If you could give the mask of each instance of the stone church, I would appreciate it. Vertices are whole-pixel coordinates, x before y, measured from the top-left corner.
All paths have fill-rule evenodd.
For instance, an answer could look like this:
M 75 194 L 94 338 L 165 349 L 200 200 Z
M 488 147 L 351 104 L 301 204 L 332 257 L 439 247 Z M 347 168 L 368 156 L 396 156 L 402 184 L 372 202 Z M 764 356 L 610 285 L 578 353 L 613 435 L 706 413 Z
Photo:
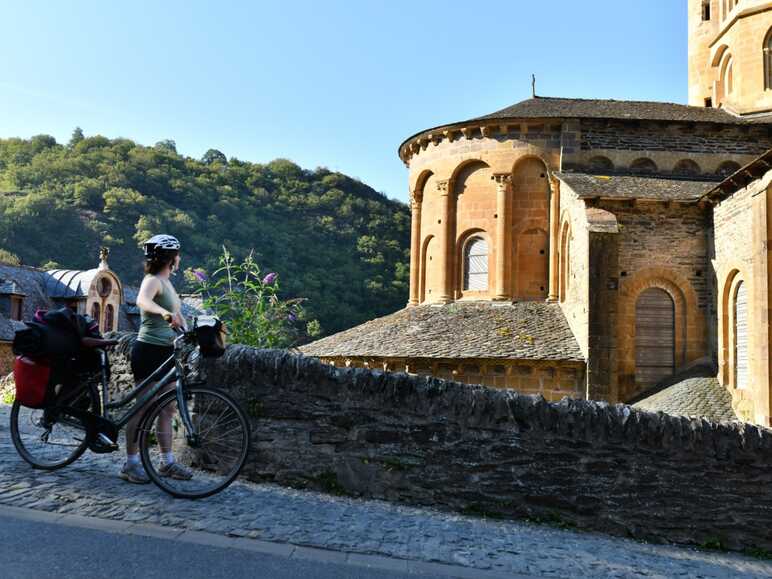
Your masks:
M 305 346 L 303 352 L 335 364 L 432 375 L 534 393 L 554 401 L 565 396 L 624 402 L 660 400 L 660 410 L 676 399 L 687 405 L 704 396 L 726 406 L 726 412 L 701 414 L 772 425 L 772 392 L 770 378 L 770 266 L 772 150 L 772 2 L 756 0 L 689 0 L 689 105 L 654 102 L 573 99 L 536 96 L 493 113 L 420 131 L 400 144 L 398 154 L 408 168 L 412 221 L 410 296 L 407 308 Z

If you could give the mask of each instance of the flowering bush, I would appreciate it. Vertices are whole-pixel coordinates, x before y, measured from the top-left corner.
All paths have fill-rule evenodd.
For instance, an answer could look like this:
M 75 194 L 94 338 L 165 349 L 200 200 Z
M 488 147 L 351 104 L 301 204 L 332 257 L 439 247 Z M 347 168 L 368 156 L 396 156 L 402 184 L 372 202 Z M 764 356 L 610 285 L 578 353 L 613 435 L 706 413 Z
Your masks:
M 283 300 L 279 297 L 279 274 L 273 271 L 263 276 L 251 253 L 240 263 L 236 262 L 227 248 L 223 248 L 223 253 L 219 258 L 219 267 L 210 274 L 201 269 L 186 270 L 186 277 L 197 293 L 201 295 L 203 308 L 222 319 L 226 326 L 229 336 L 229 341 L 261 348 L 281 348 L 291 346 L 320 334 L 319 324 L 314 319 L 305 324 L 305 312 L 302 306 L 303 298 Z

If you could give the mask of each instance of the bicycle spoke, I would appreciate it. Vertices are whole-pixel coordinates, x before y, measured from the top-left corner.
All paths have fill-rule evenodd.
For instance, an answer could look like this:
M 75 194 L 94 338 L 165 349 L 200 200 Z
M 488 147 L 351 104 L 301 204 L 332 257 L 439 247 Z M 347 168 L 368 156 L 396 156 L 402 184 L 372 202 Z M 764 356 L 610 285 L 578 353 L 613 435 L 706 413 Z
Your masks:
M 188 433 L 184 427 L 180 410 L 174 402 L 174 397 L 168 396 L 153 409 L 145 424 L 151 426 L 152 433 L 144 433 L 141 439 L 141 451 L 149 476 L 162 488 L 175 496 L 194 497 L 207 496 L 227 486 L 239 472 L 246 458 L 249 441 L 249 425 L 225 394 L 203 387 L 191 389 L 187 409 L 193 422 L 196 445 L 188 445 Z M 192 475 L 188 480 L 180 480 L 165 476 L 161 445 L 169 446 L 176 461 Z M 172 428 L 167 428 L 165 420 L 171 420 Z

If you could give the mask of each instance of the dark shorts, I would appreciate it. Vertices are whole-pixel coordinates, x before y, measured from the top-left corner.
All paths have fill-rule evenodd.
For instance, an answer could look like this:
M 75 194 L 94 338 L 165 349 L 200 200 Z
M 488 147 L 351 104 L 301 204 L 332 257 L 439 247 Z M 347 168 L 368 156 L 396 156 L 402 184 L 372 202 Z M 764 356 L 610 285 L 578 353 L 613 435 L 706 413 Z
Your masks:
M 135 341 L 131 351 L 131 366 L 135 381 L 140 382 L 152 374 L 164 362 L 173 355 L 174 349 L 172 346 L 161 346 L 138 341 Z

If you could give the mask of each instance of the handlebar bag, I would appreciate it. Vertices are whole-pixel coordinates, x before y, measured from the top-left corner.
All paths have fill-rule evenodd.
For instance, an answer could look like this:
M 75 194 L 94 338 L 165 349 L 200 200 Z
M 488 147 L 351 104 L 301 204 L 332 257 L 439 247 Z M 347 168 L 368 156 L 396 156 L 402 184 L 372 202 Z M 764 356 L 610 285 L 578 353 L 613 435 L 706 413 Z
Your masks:
M 218 358 L 224 354 L 226 346 L 226 334 L 225 327 L 221 320 L 213 316 L 201 316 L 196 319 L 194 328 L 202 357 L 213 358 Z
M 14 363 L 13 371 L 16 393 L 16 400 L 23 406 L 31 408 L 42 408 L 46 406 L 48 395 L 48 390 L 51 374 L 50 365 L 45 361 L 37 360 L 24 356 L 16 356 Z

